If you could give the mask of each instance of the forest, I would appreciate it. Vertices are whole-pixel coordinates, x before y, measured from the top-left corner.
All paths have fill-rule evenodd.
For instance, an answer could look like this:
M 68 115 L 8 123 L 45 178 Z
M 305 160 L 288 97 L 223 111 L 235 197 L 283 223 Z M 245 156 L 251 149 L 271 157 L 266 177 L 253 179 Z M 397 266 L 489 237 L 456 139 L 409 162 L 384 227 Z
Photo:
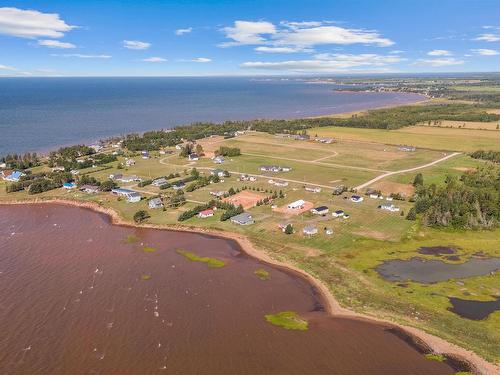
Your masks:
M 446 177 L 444 186 L 439 186 L 435 184 L 425 185 L 417 185 L 414 209 L 409 214 L 409 219 L 415 219 L 414 214 L 421 215 L 422 223 L 427 226 L 448 227 L 459 229 L 490 229 L 500 226 L 500 166 L 488 163 L 474 171 L 466 172 L 459 178 L 451 176 Z

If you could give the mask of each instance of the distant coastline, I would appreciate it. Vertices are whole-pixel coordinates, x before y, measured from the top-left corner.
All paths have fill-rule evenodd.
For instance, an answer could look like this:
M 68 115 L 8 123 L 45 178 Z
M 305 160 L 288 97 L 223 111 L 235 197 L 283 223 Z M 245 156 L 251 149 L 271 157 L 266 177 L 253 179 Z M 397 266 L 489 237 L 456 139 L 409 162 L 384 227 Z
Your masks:
M 298 81 L 256 81 L 249 78 L 174 78 L 164 79 L 132 78 L 124 79 L 88 78 L 54 78 L 48 79 L 28 78 L 12 79 L 2 81 L 3 89 L 0 93 L 0 131 L 3 137 L 10 140 L 0 145 L 0 154 L 32 152 L 45 153 L 59 147 L 82 143 L 88 144 L 111 137 L 160 129 L 165 129 L 197 122 L 223 122 L 227 120 L 249 120 L 258 118 L 277 119 L 308 118 L 318 116 L 330 116 L 381 108 L 412 104 L 422 101 L 422 95 L 403 93 L 351 93 L 335 92 L 332 84 L 315 84 Z

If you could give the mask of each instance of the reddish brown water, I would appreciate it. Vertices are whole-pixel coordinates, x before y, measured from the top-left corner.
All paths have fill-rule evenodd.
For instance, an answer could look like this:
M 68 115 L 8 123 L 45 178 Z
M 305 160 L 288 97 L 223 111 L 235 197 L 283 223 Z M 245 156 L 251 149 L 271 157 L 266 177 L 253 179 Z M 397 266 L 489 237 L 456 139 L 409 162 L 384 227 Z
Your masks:
M 321 302 L 309 283 L 296 275 L 265 265 L 243 254 L 234 242 L 196 234 L 113 226 L 106 216 L 88 210 L 57 205 L 0 206 L 0 373 L 5 374 L 243 374 L 452 374 L 453 370 L 446 364 L 430 361 L 383 326 L 349 319 L 332 318 L 317 309 Z M 264 314 L 294 309 L 310 321 L 309 331 L 289 331 L 271 325 L 264 320 Z M 219 269 L 208 269 L 205 264 L 189 261 L 175 252 L 179 247 L 201 255 L 222 258 L 228 265 Z M 271 280 L 261 281 L 253 273 L 261 266 L 271 273 Z M 139 243 L 125 244 L 123 240 L 130 235 L 140 237 Z M 153 253 L 144 253 L 140 243 L 159 249 Z M 152 275 L 150 280 L 140 279 L 145 274 Z

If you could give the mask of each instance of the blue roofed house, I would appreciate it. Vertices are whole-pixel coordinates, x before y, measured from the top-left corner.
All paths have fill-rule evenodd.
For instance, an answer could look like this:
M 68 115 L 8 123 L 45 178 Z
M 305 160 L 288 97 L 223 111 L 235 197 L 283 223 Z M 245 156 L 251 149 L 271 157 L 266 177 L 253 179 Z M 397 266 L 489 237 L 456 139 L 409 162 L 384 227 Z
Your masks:
M 67 182 L 65 183 L 64 183 L 62 187 L 65 189 L 69 189 L 68 190 L 76 188 L 76 184 L 73 182 Z
M 19 181 L 21 177 L 25 175 L 23 172 L 17 171 L 15 171 L 10 174 L 5 175 L 4 178 L 5 180 L 13 182 L 17 182 Z

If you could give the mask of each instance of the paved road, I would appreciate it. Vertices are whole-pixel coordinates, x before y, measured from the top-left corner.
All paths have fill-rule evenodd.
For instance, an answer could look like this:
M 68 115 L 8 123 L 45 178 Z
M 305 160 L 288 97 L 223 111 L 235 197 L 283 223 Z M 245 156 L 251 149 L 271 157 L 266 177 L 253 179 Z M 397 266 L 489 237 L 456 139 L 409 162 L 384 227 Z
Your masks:
M 408 169 L 390 172 L 385 173 L 370 180 L 354 188 L 357 190 L 359 190 L 368 186 L 386 177 L 393 175 L 405 173 L 410 172 L 429 167 L 451 158 L 460 154 L 462 154 L 459 152 L 454 152 L 454 153 L 444 156 L 444 157 L 424 165 Z

